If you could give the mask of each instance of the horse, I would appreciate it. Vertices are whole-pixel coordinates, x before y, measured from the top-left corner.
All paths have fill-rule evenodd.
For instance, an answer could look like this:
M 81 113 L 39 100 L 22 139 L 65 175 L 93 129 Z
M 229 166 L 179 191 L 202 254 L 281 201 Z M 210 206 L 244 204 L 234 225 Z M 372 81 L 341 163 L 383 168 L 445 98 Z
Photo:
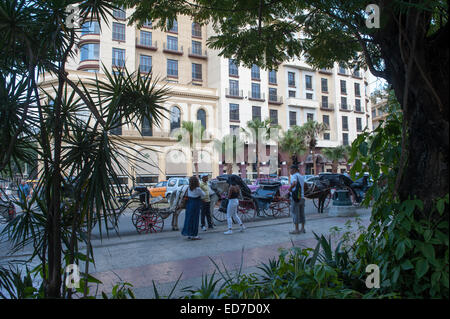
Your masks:
M 331 188 L 328 180 L 315 180 L 311 182 L 305 182 L 305 187 L 304 194 L 305 198 L 312 199 L 318 198 L 318 203 L 317 207 L 318 209 L 318 213 L 323 213 L 325 201 L 328 196 L 330 196 Z
M 181 212 L 184 208 L 182 206 L 182 199 L 186 196 L 189 185 L 184 185 L 171 193 L 168 199 L 170 210 L 172 213 L 172 231 L 179 231 L 178 222 L 178 217 Z M 221 199 L 221 194 L 226 193 L 228 190 L 229 185 L 225 181 L 211 180 L 209 185 L 210 207 L 211 215 L 213 212 L 217 202 Z

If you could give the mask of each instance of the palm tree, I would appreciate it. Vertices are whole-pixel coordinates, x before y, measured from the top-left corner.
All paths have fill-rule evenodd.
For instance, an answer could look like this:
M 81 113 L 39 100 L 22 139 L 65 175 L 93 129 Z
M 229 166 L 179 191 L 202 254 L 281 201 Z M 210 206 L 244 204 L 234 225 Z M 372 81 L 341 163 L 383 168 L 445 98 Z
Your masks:
M 257 119 L 251 120 L 247 122 L 247 126 L 250 131 L 246 130 L 247 129 L 242 128 L 242 130 L 247 136 L 252 137 L 253 141 L 256 146 L 256 155 L 257 173 L 257 177 L 260 178 L 260 163 L 258 155 L 259 145 L 261 141 L 259 139 L 259 130 L 264 129 L 264 136 L 266 139 L 270 138 L 271 133 L 280 128 L 280 126 L 276 124 L 273 124 L 271 120 L 267 118 L 263 121 Z
M 289 154 L 289 161 L 288 166 L 298 163 L 298 157 L 304 154 L 307 148 L 304 141 L 304 133 L 302 129 L 298 126 L 292 126 L 285 133 L 281 139 L 280 138 L 279 146 L 281 150 Z
M 199 174 L 198 169 L 198 159 L 196 145 L 194 145 L 195 138 L 202 141 L 204 137 L 205 129 L 203 125 L 201 125 L 200 121 L 195 122 L 189 121 L 183 121 L 181 127 L 181 133 L 178 135 L 178 139 L 180 142 L 185 134 L 189 134 L 189 148 L 190 148 L 196 176 L 198 177 Z M 199 134 L 201 136 L 195 136 L 195 134 Z
M 225 136 L 220 140 L 214 140 L 214 145 L 215 149 L 219 151 L 221 155 L 223 154 L 227 154 L 228 152 L 232 153 L 232 158 L 233 158 L 232 162 L 226 162 L 226 166 L 227 174 L 232 174 L 232 166 L 235 162 L 236 157 L 238 151 L 244 149 L 244 141 L 240 139 L 238 135 L 230 134 Z
M 314 174 L 317 174 L 315 156 L 315 151 L 316 149 L 318 136 L 324 132 L 327 128 L 326 124 L 315 122 L 317 121 L 308 120 L 301 128 L 302 132 L 303 131 L 305 139 L 305 142 L 308 147 L 310 152 L 312 155 L 313 166 Z
M 333 148 L 323 148 L 322 152 L 328 159 L 332 161 L 332 171 L 333 173 L 337 173 L 338 165 L 340 160 L 343 159 L 347 159 L 349 154 L 348 150 L 348 146 L 341 145 Z

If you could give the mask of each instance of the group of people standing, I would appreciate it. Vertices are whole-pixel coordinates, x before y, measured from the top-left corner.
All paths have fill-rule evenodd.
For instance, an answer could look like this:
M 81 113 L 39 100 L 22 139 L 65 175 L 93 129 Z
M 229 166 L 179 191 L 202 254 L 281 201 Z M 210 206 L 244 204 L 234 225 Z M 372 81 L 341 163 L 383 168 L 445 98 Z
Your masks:
M 200 183 L 198 176 L 193 176 L 189 178 L 189 186 L 187 192 L 188 199 L 186 206 L 184 226 L 182 232 L 182 236 L 187 236 L 189 240 L 199 240 L 202 238 L 198 236 L 199 227 L 200 214 L 201 212 L 201 226 L 202 230 L 207 231 L 206 222 L 209 229 L 214 229 L 214 225 L 212 221 L 208 181 L 208 175 L 202 175 Z M 305 233 L 305 216 L 304 177 L 299 173 L 299 169 L 295 164 L 290 167 L 291 172 L 290 185 L 289 191 L 291 198 L 290 212 L 293 219 L 294 229 L 288 233 L 292 234 L 298 234 Z M 228 192 L 227 219 L 228 230 L 223 233 L 228 236 L 233 233 L 232 227 L 233 219 L 240 225 L 240 230 L 244 231 L 246 228 L 237 214 L 239 202 L 240 190 L 238 185 L 231 185 Z M 294 199 L 293 190 L 300 184 L 300 191 L 299 198 Z M 299 226 L 301 223 L 301 229 Z
M 186 206 L 184 226 L 182 232 L 182 236 L 187 236 L 189 240 L 200 240 L 201 236 L 198 236 L 200 214 L 201 212 L 201 228 L 205 231 L 208 229 L 214 229 L 214 225 L 212 220 L 208 181 L 208 175 L 202 175 L 200 182 L 198 177 L 194 176 L 189 178 L 189 186 L 187 192 L 187 196 L 188 198 Z M 227 216 L 228 230 L 224 234 L 229 235 L 233 233 L 232 226 L 233 218 L 237 221 L 242 232 L 246 229 L 242 222 L 237 214 L 237 210 L 239 202 L 240 191 L 238 185 L 231 185 L 229 189 L 228 196 Z M 208 228 L 205 227 L 207 223 Z

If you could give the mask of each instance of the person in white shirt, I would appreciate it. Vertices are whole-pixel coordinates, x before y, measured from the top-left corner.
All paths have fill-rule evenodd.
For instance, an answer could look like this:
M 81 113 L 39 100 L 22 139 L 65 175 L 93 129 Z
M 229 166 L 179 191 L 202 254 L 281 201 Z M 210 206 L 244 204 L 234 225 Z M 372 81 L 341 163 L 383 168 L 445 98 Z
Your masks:
M 182 236 L 188 236 L 188 240 L 198 240 L 202 239 L 198 236 L 199 224 L 199 217 L 201 206 L 201 198 L 205 196 L 205 194 L 200 187 L 198 177 L 192 176 L 189 180 L 189 187 L 187 192 L 188 200 L 186 205 L 184 226 L 182 232 Z
M 290 167 L 291 175 L 290 179 L 291 183 L 289 190 L 291 194 L 291 204 L 290 209 L 295 229 L 289 233 L 294 234 L 306 233 L 304 228 L 305 224 L 305 209 L 304 186 L 304 176 L 300 174 L 297 165 L 293 165 Z M 300 200 L 296 202 L 293 198 L 292 192 L 296 187 L 297 183 L 299 183 L 301 187 L 301 196 Z M 303 225 L 299 230 L 299 224 Z

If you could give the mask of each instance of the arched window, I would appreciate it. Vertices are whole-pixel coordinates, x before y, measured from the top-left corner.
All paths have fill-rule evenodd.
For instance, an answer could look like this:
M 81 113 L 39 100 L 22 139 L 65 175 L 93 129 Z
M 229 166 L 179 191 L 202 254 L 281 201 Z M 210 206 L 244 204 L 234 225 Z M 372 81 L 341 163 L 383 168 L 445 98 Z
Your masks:
M 206 113 L 203 109 L 199 109 L 197 113 L 197 120 L 200 121 L 201 125 L 206 129 Z
M 181 126 L 181 113 L 180 109 L 176 106 L 175 106 L 171 108 L 170 125 L 170 129 L 171 131 L 177 128 L 180 128 Z

